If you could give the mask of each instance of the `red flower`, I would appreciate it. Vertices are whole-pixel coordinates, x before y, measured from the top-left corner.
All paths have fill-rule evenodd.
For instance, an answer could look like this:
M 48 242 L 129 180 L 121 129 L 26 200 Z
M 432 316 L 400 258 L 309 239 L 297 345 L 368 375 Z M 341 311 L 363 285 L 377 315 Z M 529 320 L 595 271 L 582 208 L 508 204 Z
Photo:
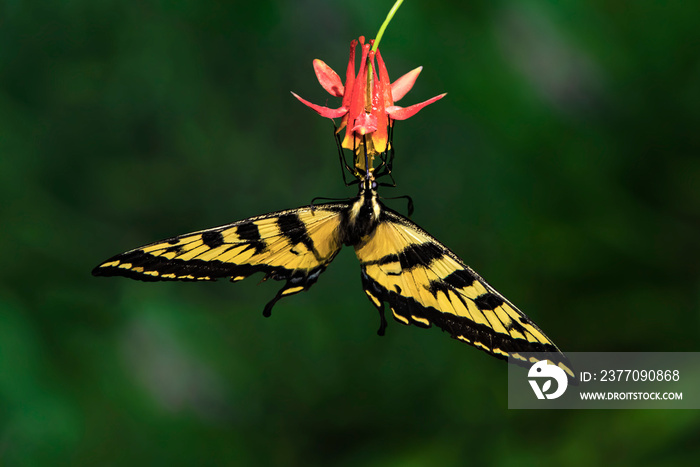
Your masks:
M 331 118 L 343 117 L 339 129 L 346 128 L 345 137 L 342 144 L 344 148 L 354 150 L 358 155 L 367 140 L 367 154 L 376 155 L 387 150 L 388 127 L 392 125 L 394 120 L 404 120 L 414 115 L 424 107 L 442 98 L 446 94 L 441 94 L 421 103 L 405 107 L 395 106 L 394 102 L 400 100 L 413 86 L 422 69 L 419 67 L 407 73 L 391 84 L 385 64 L 379 51 L 372 51 L 373 40 L 367 43 L 360 36 L 359 43 L 362 49 L 362 54 L 359 71 L 356 78 L 354 71 L 356 47 L 359 41 L 352 40 L 350 48 L 350 56 L 347 68 L 345 86 L 337 73 L 321 60 L 315 59 L 313 64 L 316 75 L 322 87 L 332 95 L 343 98 L 340 108 L 333 109 L 311 103 L 293 93 L 295 97 L 324 117 Z M 373 69 L 378 71 L 372 74 Z

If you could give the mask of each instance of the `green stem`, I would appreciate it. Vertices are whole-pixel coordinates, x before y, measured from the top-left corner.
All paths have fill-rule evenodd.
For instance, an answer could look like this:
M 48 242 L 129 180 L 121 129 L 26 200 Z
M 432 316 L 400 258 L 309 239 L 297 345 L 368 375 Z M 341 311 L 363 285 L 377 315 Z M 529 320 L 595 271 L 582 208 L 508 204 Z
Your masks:
M 397 0 L 392 8 L 388 14 L 385 20 L 381 26 L 373 44 L 372 51 L 377 51 L 379 43 L 383 35 L 385 30 L 392 19 L 394 15 L 403 2 L 403 0 Z

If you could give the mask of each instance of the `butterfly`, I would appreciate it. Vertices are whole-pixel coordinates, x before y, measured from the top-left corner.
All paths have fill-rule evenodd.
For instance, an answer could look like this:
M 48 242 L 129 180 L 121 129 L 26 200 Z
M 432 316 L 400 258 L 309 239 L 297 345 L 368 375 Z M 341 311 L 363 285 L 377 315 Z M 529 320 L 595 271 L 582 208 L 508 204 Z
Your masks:
M 380 323 L 378 334 L 383 335 L 387 326 L 383 304 L 387 302 L 394 319 L 403 324 L 426 328 L 435 325 L 455 338 L 502 359 L 513 358 L 518 363 L 528 366 L 538 360 L 522 355 L 526 352 L 548 352 L 547 358 L 575 379 L 573 371 L 566 357 L 535 323 L 492 287 L 454 253 L 411 220 L 385 206 L 379 199 L 374 171 L 369 169 L 358 178 L 359 192 L 357 197 L 346 201 L 313 205 L 271 213 L 163 240 L 114 256 L 96 267 L 91 273 L 96 276 L 123 276 L 143 281 L 212 281 L 222 277 L 237 282 L 259 272 L 264 273 L 264 280 L 285 281 L 283 286 L 265 307 L 263 314 L 269 316 L 274 305 L 280 299 L 309 289 L 344 246 L 353 246 L 360 263 L 362 286 L 367 296 L 379 311 Z

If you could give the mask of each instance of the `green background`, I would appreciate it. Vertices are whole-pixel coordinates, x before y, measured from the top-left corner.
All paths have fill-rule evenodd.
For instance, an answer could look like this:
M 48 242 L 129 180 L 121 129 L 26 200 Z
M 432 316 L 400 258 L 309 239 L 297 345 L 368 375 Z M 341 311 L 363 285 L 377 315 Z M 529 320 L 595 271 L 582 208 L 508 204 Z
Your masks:
M 311 291 L 281 301 L 267 320 L 260 313 L 280 285 L 252 278 L 242 283 L 142 283 L 119 278 L 92 278 L 90 269 L 112 255 L 155 240 L 268 212 L 308 204 L 314 196 L 347 197 L 356 193 L 341 183 L 330 123 L 296 101 L 289 90 L 319 104 L 337 105 L 317 84 L 310 62 L 319 57 L 342 74 L 350 40 L 362 34 L 373 38 L 391 5 L 391 1 L 348 1 L 162 2 L 4 1 L 0 8 L 0 465 L 469 465 L 687 465 L 700 457 L 700 414 L 696 411 L 508 411 L 506 393 L 507 365 L 437 331 L 390 324 L 385 338 L 377 338 L 378 315 L 361 290 L 358 264 L 351 249 L 343 251 Z M 397 189 L 383 189 L 384 196 L 411 194 L 417 207 L 413 219 L 452 249 L 536 321 L 564 351 L 698 351 L 700 326 L 700 67 L 699 2 L 410 1 L 405 2 L 390 26 L 380 47 L 393 79 L 421 64 L 424 72 L 401 104 L 410 105 L 446 91 L 449 96 L 395 127 Z M 405 202 L 387 203 L 405 213 Z

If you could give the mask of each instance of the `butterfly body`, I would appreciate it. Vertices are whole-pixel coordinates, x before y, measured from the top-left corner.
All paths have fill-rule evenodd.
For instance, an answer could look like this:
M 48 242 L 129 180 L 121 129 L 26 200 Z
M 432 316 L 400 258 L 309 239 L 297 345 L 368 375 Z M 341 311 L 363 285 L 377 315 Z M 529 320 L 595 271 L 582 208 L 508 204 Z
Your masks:
M 388 303 L 394 319 L 403 324 L 426 328 L 435 325 L 452 336 L 500 358 L 514 357 L 523 364 L 532 364 L 521 352 L 553 352 L 555 362 L 573 378 L 573 373 L 565 357 L 548 337 L 524 314 L 494 289 L 454 253 L 412 221 L 383 205 L 379 200 L 376 182 L 370 170 L 360 182 L 359 196 L 348 201 L 323 204 L 276 212 L 164 240 L 117 255 L 97 266 L 92 273 L 97 276 L 123 276 L 145 281 L 175 280 L 184 281 L 203 281 L 226 277 L 236 282 L 258 272 L 264 273 L 265 277 L 287 282 L 264 308 L 264 315 L 269 316 L 274 305 L 280 298 L 309 289 L 344 245 L 353 247 L 360 262 L 363 289 L 380 314 L 379 334 L 383 334 L 387 325 L 384 315 L 384 303 Z

